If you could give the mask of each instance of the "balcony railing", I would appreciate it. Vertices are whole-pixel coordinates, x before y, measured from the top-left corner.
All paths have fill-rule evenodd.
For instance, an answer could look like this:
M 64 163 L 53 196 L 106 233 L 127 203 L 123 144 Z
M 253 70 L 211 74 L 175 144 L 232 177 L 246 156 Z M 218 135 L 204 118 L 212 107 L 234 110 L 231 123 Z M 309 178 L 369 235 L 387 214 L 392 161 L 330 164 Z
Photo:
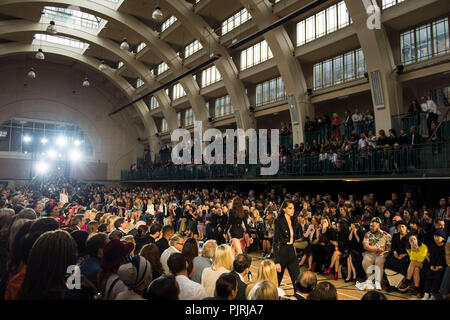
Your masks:
M 318 144 L 326 144 L 331 141 L 337 138 L 341 140 L 341 141 L 345 138 L 350 139 L 352 135 L 356 135 L 359 140 L 359 136 L 363 131 L 367 134 L 369 130 L 373 130 L 375 135 L 375 121 L 368 121 L 366 122 L 351 124 L 347 126 L 343 124 L 336 126 L 326 127 L 310 130 L 305 130 L 304 135 L 304 141 L 311 143 L 315 140 L 317 140 Z
M 397 175 L 421 175 L 426 172 L 432 172 L 440 175 L 450 173 L 448 159 L 449 143 L 439 143 L 405 148 L 377 149 L 372 151 L 340 153 L 332 155 L 308 156 L 296 158 L 280 159 L 279 170 L 275 177 L 283 177 L 302 176 L 306 177 L 319 176 L 336 176 L 345 177 L 358 176 Z M 230 165 L 226 164 L 220 165 L 212 165 L 187 165 L 153 168 L 136 171 L 122 171 L 122 180 L 144 180 L 169 179 L 173 180 L 194 179 L 241 178 L 266 178 L 274 176 L 260 176 L 261 165 Z

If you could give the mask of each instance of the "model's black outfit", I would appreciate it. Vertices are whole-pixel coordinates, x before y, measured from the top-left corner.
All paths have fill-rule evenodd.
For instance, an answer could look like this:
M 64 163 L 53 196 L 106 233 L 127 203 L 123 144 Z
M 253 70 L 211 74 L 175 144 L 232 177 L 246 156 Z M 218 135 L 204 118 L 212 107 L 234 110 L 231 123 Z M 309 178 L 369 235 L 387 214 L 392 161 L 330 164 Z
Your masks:
M 281 265 L 281 271 L 278 275 L 278 284 L 280 284 L 286 267 L 287 267 L 292 283 L 295 289 L 295 281 L 299 273 L 299 268 L 298 261 L 293 244 L 286 244 L 290 242 L 291 235 L 287 220 L 284 213 L 275 219 L 274 224 L 273 250 L 274 254 L 274 262 Z M 294 242 L 297 238 L 297 232 L 298 228 L 297 223 L 298 220 L 296 214 L 291 219 L 293 236 L 292 236 Z
M 243 229 L 242 224 L 244 221 L 244 224 L 247 230 L 249 230 L 249 228 L 247 224 L 247 220 L 245 216 L 245 214 L 243 218 L 239 218 L 235 216 L 235 213 L 231 210 L 230 210 L 226 227 L 225 229 L 227 233 L 229 229 L 232 238 L 240 239 L 244 237 L 244 229 Z
M 391 246 L 391 250 L 385 262 L 384 267 L 385 269 L 389 269 L 397 272 L 402 274 L 402 275 L 406 276 L 408 267 L 410 262 L 409 257 L 406 250 L 409 236 L 407 233 L 402 239 L 399 233 L 395 233 L 392 238 Z M 399 255 L 406 254 L 404 258 L 400 260 L 394 257 L 394 251 L 398 253 Z

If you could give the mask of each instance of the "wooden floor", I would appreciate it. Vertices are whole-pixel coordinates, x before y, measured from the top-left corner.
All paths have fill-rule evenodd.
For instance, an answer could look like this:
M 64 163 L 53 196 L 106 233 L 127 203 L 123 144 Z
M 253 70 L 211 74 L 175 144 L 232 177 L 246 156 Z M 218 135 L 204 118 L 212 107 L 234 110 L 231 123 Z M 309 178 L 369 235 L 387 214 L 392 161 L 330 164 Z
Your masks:
M 360 300 L 362 296 L 367 292 L 365 291 L 361 291 L 356 288 L 354 282 L 345 283 L 344 280 L 339 278 L 338 280 L 334 280 L 333 275 L 323 275 L 317 274 L 318 282 L 324 281 L 328 281 L 335 285 L 338 293 L 338 300 Z M 416 300 L 419 299 L 410 295 L 398 292 L 388 293 L 384 290 L 387 284 L 382 283 L 383 290 L 381 292 L 387 296 L 388 300 Z M 284 290 L 287 295 L 293 295 L 293 287 L 287 270 L 286 270 L 283 277 L 280 288 Z M 256 279 L 257 274 L 259 265 L 263 259 L 261 257 L 261 253 L 251 253 L 252 259 L 251 271 L 254 279 Z M 308 269 L 302 265 L 301 271 L 305 271 Z

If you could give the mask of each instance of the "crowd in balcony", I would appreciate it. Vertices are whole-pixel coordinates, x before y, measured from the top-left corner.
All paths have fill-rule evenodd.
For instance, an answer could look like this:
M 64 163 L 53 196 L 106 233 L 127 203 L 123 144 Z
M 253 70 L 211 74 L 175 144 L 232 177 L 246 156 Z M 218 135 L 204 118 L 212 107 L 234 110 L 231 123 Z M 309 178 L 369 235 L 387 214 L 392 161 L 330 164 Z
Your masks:
M 78 300 L 82 299 L 125 300 L 159 299 L 186 300 L 214 299 L 255 300 L 267 299 L 312 300 L 337 300 L 336 280 L 340 278 L 371 295 L 385 296 L 381 290 L 403 292 L 418 300 L 446 299 L 450 288 L 450 199 L 445 191 L 438 202 L 421 202 L 418 195 L 408 192 L 402 195 L 395 192 L 384 200 L 373 194 L 302 194 L 294 189 L 268 189 L 259 193 L 246 189 L 189 189 L 179 185 L 173 188 L 155 188 L 143 187 L 127 188 L 82 184 L 59 177 L 42 179 L 24 187 L 0 189 L 0 298 L 8 300 Z M 294 265 L 289 268 L 294 294 L 288 295 L 280 286 L 282 275 L 280 265 L 287 256 L 280 256 L 282 246 L 292 246 L 298 255 L 293 255 Z M 284 243 L 282 228 L 284 219 L 290 219 L 292 236 L 289 244 Z M 260 261 L 253 278 L 249 276 L 253 258 Z M 81 287 L 71 287 L 70 279 L 77 276 Z M 317 284 L 318 273 L 327 279 Z M 273 293 L 265 297 L 262 287 Z M 372 277 L 374 264 L 380 269 Z
M 420 148 L 437 145 L 445 140 L 441 133 L 438 118 L 440 113 L 434 101 L 422 96 L 420 105 L 416 99 L 412 101 L 407 114 L 402 117 L 399 132 L 393 128 L 387 131 L 381 129 L 376 136 L 374 114 L 369 108 L 362 112 L 356 107 L 353 112 L 346 110 L 342 118 L 338 113 L 333 113 L 331 117 L 327 115 L 317 117 L 313 120 L 307 116 L 304 125 L 304 143 L 293 145 L 292 124 L 283 121 L 280 126 L 280 145 L 279 154 L 281 166 L 286 171 L 293 161 L 302 161 L 308 163 L 299 165 L 306 167 L 308 172 L 312 170 L 316 172 L 329 168 L 335 171 L 362 171 L 380 168 L 385 172 L 398 173 L 405 173 L 408 167 L 418 167 L 422 165 L 420 157 Z M 149 153 L 147 153 L 144 160 L 132 167 L 132 171 L 142 171 L 158 168 L 169 168 L 174 166 L 171 160 L 172 149 L 168 146 L 164 146 L 159 152 L 156 161 L 151 162 Z M 436 154 L 440 152 L 439 147 L 430 151 Z M 245 156 L 247 162 L 249 156 L 248 151 Z M 194 155 L 193 149 L 190 154 Z

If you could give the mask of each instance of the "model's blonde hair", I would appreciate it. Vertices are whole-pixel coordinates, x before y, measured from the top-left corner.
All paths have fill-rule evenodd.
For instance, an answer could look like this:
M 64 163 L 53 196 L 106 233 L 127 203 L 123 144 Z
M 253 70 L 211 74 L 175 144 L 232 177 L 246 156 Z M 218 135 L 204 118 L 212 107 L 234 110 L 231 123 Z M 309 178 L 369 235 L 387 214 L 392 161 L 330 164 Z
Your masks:
M 279 300 L 277 286 L 275 285 L 270 281 L 265 280 L 263 281 L 257 282 L 251 290 L 249 294 L 249 300 Z
M 221 268 L 223 268 L 227 270 L 232 270 L 233 264 L 233 259 L 234 261 L 232 250 L 230 246 L 226 244 L 222 244 L 216 248 L 214 261 L 211 267 L 212 270 L 216 271 L 220 269 Z
M 272 282 L 277 288 L 278 284 L 278 279 L 276 270 L 276 266 L 272 260 L 266 259 L 267 260 L 263 260 L 259 266 L 257 276 L 257 282 L 266 280 Z

